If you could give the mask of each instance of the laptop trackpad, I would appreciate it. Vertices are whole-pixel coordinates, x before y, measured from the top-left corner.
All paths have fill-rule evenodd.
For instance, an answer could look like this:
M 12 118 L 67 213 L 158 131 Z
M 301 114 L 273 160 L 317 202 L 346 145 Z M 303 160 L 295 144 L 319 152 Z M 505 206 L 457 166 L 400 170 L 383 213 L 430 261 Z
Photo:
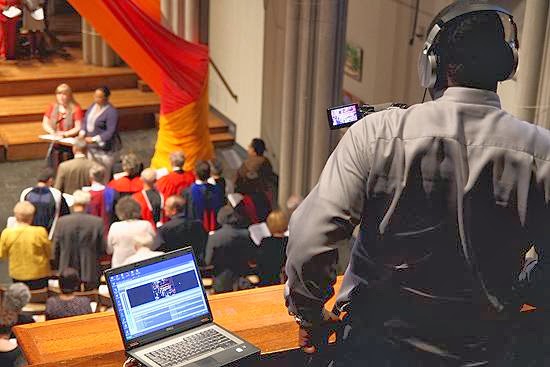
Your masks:
M 219 366 L 219 364 L 215 359 L 211 357 L 208 357 L 194 362 L 195 365 L 202 367 L 212 367 Z

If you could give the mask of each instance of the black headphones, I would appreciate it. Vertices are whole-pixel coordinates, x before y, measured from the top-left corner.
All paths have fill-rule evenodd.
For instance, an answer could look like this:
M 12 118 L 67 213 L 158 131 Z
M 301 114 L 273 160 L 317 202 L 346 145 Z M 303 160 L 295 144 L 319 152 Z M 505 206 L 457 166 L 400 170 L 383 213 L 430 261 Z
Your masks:
M 518 53 L 519 43 L 517 37 L 517 26 L 511 13 L 505 9 L 479 0 L 466 0 L 457 2 L 443 11 L 436 17 L 432 23 L 434 24 L 427 34 L 427 37 L 418 61 L 418 72 L 421 86 L 428 89 L 434 87 L 437 79 L 437 74 L 440 60 L 434 49 L 433 44 L 438 35 L 448 22 L 456 18 L 466 14 L 483 11 L 493 11 L 505 15 L 508 19 L 510 23 L 512 31 L 510 38 L 506 43 L 509 47 L 513 58 L 510 71 L 503 80 L 511 79 L 515 75 L 518 64 Z

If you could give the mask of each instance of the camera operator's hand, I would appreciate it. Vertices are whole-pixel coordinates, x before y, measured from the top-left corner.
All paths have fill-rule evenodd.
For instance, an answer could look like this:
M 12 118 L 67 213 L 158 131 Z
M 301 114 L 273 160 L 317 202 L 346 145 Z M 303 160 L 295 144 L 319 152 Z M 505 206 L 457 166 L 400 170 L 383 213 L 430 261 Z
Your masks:
M 323 308 L 323 313 L 322 320 L 317 324 L 308 327 L 300 326 L 299 333 L 299 344 L 305 353 L 312 354 L 318 351 L 320 346 L 327 345 L 329 337 L 334 333 L 336 333 L 341 321 L 335 314 Z

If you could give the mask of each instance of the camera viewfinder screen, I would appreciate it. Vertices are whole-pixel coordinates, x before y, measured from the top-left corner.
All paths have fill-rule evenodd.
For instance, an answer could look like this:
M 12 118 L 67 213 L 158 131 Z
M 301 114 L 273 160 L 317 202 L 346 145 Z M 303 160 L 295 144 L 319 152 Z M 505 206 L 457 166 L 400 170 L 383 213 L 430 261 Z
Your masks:
M 346 106 L 339 108 L 330 110 L 332 125 L 336 127 L 336 126 L 353 123 L 358 120 L 357 107 L 356 105 L 349 105 L 351 106 Z

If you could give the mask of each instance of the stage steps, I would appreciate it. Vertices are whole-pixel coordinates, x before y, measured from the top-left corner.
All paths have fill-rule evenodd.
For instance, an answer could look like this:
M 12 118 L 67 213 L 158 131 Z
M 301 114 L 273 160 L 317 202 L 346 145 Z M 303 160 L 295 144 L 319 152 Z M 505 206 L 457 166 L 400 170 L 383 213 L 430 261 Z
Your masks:
M 37 159 L 45 158 L 49 143 L 38 138 L 39 135 L 44 134 L 41 122 L 34 122 L 26 122 L 4 123 L 0 123 L 0 141 L 3 149 L 0 149 L 0 160 L 7 161 L 13 161 Z M 227 125 L 220 119 L 212 113 L 210 113 L 209 120 L 209 129 L 213 144 L 217 147 L 232 145 L 234 142 L 234 136 L 230 133 Z
M 112 90 L 121 89 L 137 88 L 139 78 L 134 71 L 127 67 L 121 67 L 105 68 L 83 64 L 82 61 L 63 62 L 55 68 L 50 64 L 41 65 L 31 64 L 27 65 L 25 61 L 20 61 L 16 69 L 13 65 L 3 66 L 0 75 L 0 97 L 26 96 L 40 94 L 49 95 L 53 100 L 56 87 L 63 82 L 70 85 L 74 92 L 86 92 L 91 94 L 95 88 L 106 85 Z

